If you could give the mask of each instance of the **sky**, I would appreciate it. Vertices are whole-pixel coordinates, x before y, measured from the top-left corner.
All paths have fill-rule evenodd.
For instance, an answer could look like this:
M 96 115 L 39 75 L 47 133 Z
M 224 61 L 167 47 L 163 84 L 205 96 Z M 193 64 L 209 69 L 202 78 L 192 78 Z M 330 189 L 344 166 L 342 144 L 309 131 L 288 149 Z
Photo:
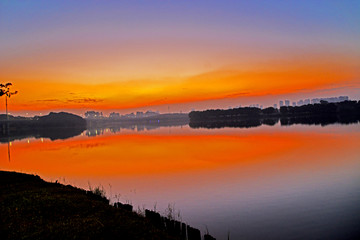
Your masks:
M 194 109 L 225 108 L 259 103 L 267 107 L 285 98 L 294 101 L 309 97 L 322 97 L 346 95 L 353 99 L 360 99 L 360 1 L 324 1 L 320 0 L 288 1 L 273 0 L 263 1 L 227 1 L 221 0 L 175 1 L 145 0 L 127 1 L 55 0 L 51 1 L 29 0 L 24 1 L 10 0 L 0 0 L 0 83 L 13 82 L 13 89 L 20 92 L 9 100 L 10 114 L 35 114 L 53 111 L 68 111 L 81 114 L 88 110 L 98 110 L 107 113 L 114 111 L 126 113 L 138 110 L 157 110 L 161 112 L 187 112 Z M 6 110 L 1 103 L 0 113 Z

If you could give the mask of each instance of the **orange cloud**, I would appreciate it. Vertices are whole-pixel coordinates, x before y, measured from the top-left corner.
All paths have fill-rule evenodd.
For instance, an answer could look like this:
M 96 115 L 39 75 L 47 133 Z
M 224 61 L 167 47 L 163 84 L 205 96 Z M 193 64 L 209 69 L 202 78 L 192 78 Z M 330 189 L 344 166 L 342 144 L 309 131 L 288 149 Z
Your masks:
M 242 70 L 234 68 L 229 70 L 221 70 L 204 73 L 196 76 L 171 78 L 151 79 L 121 81 L 99 84 L 93 84 L 79 83 L 75 78 L 72 82 L 67 81 L 25 78 L 14 81 L 14 89 L 19 90 L 19 94 L 11 100 L 11 110 L 26 110 L 79 109 L 93 108 L 98 109 L 124 109 L 167 104 L 186 103 L 215 99 L 262 96 L 292 93 L 307 90 L 313 90 L 331 87 L 335 88 L 355 80 L 360 76 L 358 68 L 352 59 L 340 59 L 315 57 L 310 59 L 302 58 L 291 61 L 281 61 L 259 65 L 250 69 Z

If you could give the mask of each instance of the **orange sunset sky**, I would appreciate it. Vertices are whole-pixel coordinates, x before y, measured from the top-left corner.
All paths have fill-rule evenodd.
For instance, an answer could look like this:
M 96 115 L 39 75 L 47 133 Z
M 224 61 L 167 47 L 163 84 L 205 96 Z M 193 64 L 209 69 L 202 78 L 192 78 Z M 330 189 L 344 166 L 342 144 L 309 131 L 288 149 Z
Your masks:
M 285 98 L 295 101 L 306 98 L 346 95 L 353 99 L 360 99 L 360 3 L 356 1 L 236 1 L 126 1 L 5 1 L 0 2 L 0 83 L 11 82 L 20 93 L 10 99 L 9 106 L 11 114 L 37 114 L 64 110 L 80 114 L 88 110 L 99 110 L 106 114 L 112 111 L 126 113 L 138 110 L 158 110 L 162 112 L 189 111 L 193 109 L 225 108 L 258 103 L 268 107 Z M 4 112 L 4 107 L 1 103 L 0 112 Z

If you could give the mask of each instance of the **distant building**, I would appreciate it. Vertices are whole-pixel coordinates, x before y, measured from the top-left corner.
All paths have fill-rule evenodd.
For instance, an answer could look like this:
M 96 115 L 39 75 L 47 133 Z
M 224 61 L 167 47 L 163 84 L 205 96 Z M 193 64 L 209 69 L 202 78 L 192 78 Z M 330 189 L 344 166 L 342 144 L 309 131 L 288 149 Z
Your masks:
M 349 97 L 347 96 L 340 96 L 339 99 L 340 102 L 344 101 L 348 101 L 349 99 Z
M 145 114 L 146 117 L 154 116 L 159 115 L 159 112 L 147 111 Z
M 347 101 L 349 100 L 348 96 L 339 96 L 341 97 L 337 97 L 321 98 L 316 98 L 311 100 L 312 105 L 313 104 L 317 104 L 322 102 L 320 101 L 325 101 L 330 103 L 334 103 L 338 102 Z
M 316 99 L 311 99 L 311 104 L 315 104 L 320 103 L 320 99 L 318 98 L 314 98 Z
M 292 106 L 299 106 L 311 104 L 319 104 L 322 102 L 336 103 L 337 102 L 348 101 L 350 97 L 346 96 L 340 96 L 338 97 L 320 98 L 316 98 L 309 100 L 311 99 L 300 100 L 296 102 L 292 102 Z M 284 100 L 286 101 L 279 101 L 279 107 L 286 106 L 290 106 L 290 101 L 288 100 Z M 276 108 L 276 104 L 274 104 L 274 108 Z
M 118 113 L 113 112 L 109 114 L 109 118 L 114 119 L 120 118 L 120 114 Z
M 144 117 L 144 113 L 142 112 L 136 112 L 136 117 L 139 118 Z
M 274 104 L 273 106 L 276 110 L 277 108 L 277 104 Z
M 127 114 L 122 117 L 126 118 L 135 118 L 136 117 L 134 113 L 129 113 L 131 114 Z
M 103 117 L 103 113 L 102 112 L 88 111 L 86 112 L 85 113 L 85 118 L 94 119 L 102 118 Z

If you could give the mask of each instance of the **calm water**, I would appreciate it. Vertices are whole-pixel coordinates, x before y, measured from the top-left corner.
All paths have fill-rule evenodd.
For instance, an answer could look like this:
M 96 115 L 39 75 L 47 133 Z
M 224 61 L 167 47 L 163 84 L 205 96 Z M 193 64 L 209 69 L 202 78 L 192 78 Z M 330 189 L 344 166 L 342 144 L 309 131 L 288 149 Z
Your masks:
M 179 127 L 167 127 L 149 130 L 143 129 L 122 129 L 115 133 L 109 130 L 94 130 L 66 140 L 55 140 L 29 138 L 10 143 L 10 162 L 8 156 L 8 144 L 0 144 L 0 169 L 11 170 L 37 174 L 47 180 L 63 182 L 85 188 L 103 186 L 108 196 L 114 201 L 130 202 L 136 207 L 155 209 L 164 214 L 169 204 L 179 212 L 181 220 L 205 232 L 206 228 L 216 239 L 226 239 L 229 232 L 231 239 L 351 239 L 360 229 L 360 125 L 302 126 L 281 127 L 277 125 L 246 129 L 225 128 L 212 130 L 206 129 L 192 129 L 187 126 Z

